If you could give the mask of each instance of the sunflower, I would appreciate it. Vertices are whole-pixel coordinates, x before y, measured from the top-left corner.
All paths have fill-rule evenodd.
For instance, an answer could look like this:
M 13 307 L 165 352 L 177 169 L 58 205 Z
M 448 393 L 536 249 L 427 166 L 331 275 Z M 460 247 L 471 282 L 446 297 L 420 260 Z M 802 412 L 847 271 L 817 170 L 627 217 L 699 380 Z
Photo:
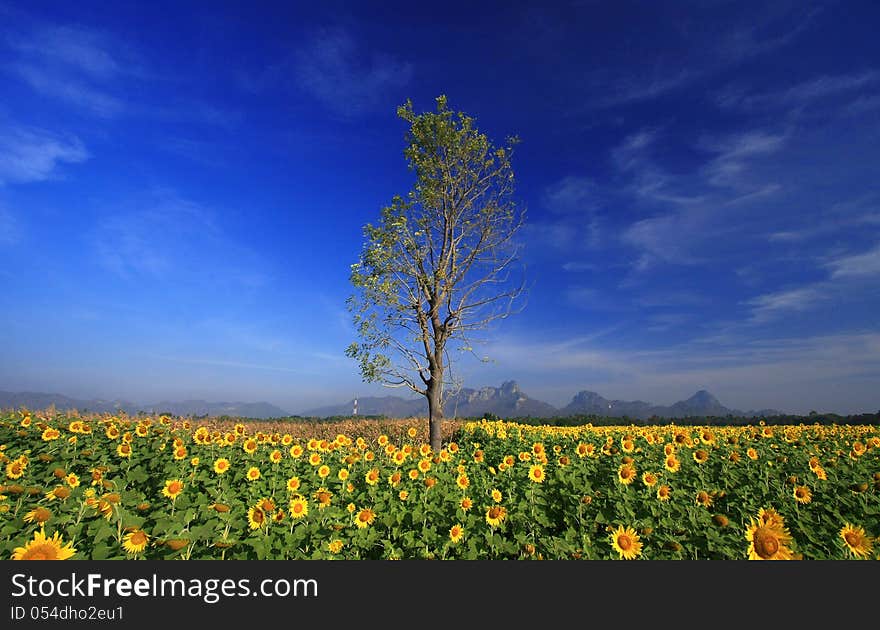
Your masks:
M 33 540 L 27 542 L 24 547 L 19 547 L 15 548 L 12 556 L 12 560 L 65 560 L 70 558 L 77 552 L 72 546 L 72 542 L 68 542 L 65 546 L 59 532 L 55 532 L 52 538 L 48 538 L 42 528 L 35 532 Z
M 644 485 L 650 488 L 655 486 L 658 482 L 658 478 L 656 474 L 652 472 L 645 472 L 642 476 L 642 481 Z
M 707 462 L 709 458 L 709 455 L 707 451 L 702 449 L 698 449 L 694 451 L 692 456 L 694 460 L 697 464 L 702 464 Z
M 296 459 L 300 458 L 303 454 L 304 450 L 302 446 L 298 444 L 292 445 L 289 450 L 289 453 L 292 458 Z
M 500 525 L 505 519 L 507 515 L 507 511 L 504 506 L 497 505 L 488 507 L 485 518 L 488 525 L 494 528 Z
M 753 448 L 749 448 L 748 450 L 747 448 L 747 456 L 752 460 L 756 460 L 758 459 L 758 455 L 757 451 Z
M 375 518 L 375 514 L 370 508 L 365 508 L 360 510 L 355 518 L 355 524 L 359 529 L 363 529 L 367 527 L 373 523 Z
M 303 496 L 296 496 L 290 500 L 289 506 L 290 516 L 292 520 L 299 520 L 308 515 L 308 502 Z
M 380 474 L 378 468 L 373 468 L 366 473 L 365 478 L 366 482 L 370 485 L 375 485 L 379 482 Z
M 418 479 L 419 475 L 419 471 L 415 469 L 411 469 L 408 474 L 408 475 L 411 480 L 415 480 Z
M 464 531 L 463 527 L 459 524 L 455 524 L 449 531 L 449 537 L 452 543 L 456 544 L 462 539 L 464 535 Z
M 286 483 L 287 490 L 291 493 L 295 493 L 299 490 L 301 483 L 298 477 L 295 476 L 288 479 Z
M 324 464 L 319 467 L 318 471 L 318 475 L 321 479 L 325 478 L 329 475 L 331 471 L 330 467 L 325 464 Z
M 664 484 L 659 487 L 657 491 L 657 498 L 661 501 L 669 501 L 671 497 L 671 488 L 667 485 Z
M 269 457 L 271 463 L 278 464 L 282 461 L 283 455 L 281 451 L 276 449 L 277 450 L 273 450 Z
M 318 502 L 318 508 L 323 509 L 331 505 L 332 495 L 325 487 L 321 487 L 314 493 L 314 497 Z
M 637 473 L 635 467 L 631 464 L 624 464 L 619 467 L 618 472 L 618 479 L 622 484 L 626 485 L 630 485 L 636 477 Z
M 349 474 L 350 474 L 348 470 L 344 468 L 341 468 L 338 473 L 337 476 L 339 480 L 344 482 L 345 481 L 349 478 Z
M 173 479 L 171 480 L 166 480 L 165 485 L 162 491 L 163 496 L 170 498 L 173 502 L 177 497 L 184 490 L 184 483 L 178 479 Z
M 5 469 L 6 475 L 9 479 L 16 479 L 21 478 L 24 474 L 26 467 L 20 460 L 16 459 L 11 461 L 7 464 Z
M 457 477 L 456 481 L 456 485 L 462 490 L 466 490 L 470 484 L 470 480 L 466 474 L 462 474 Z
M 806 486 L 796 486 L 793 491 L 793 495 L 797 502 L 803 504 L 807 504 L 811 502 L 812 496 L 811 490 Z
M 745 539 L 749 542 L 748 555 L 748 560 L 793 560 L 793 553 L 789 546 L 792 539 L 787 529 L 781 526 L 775 526 L 764 523 L 759 519 L 750 520 L 750 525 L 745 535 Z
M 419 461 L 417 467 L 419 471 L 423 473 L 427 473 L 430 469 L 432 464 L 430 459 L 424 458 Z
M 116 452 L 119 457 L 130 458 L 132 454 L 132 448 L 130 444 L 123 443 L 118 445 L 116 449 Z
M 260 470 L 256 467 L 251 466 L 248 470 L 246 474 L 247 481 L 254 481 L 260 479 L 261 475 Z
M 503 496 L 501 492 L 497 489 L 492 489 L 491 494 L 492 499 L 496 503 L 501 503 Z
M 621 448 L 624 452 L 629 453 L 633 452 L 635 449 L 635 445 L 632 439 L 628 437 L 621 440 Z
M 473 500 L 469 497 L 463 497 L 460 502 L 459 505 L 462 510 L 466 512 L 470 510 L 473 506 Z
M 538 464 L 536 465 L 532 465 L 529 470 L 529 479 L 533 482 L 537 483 L 541 483 L 544 481 L 546 474 L 543 465 Z
M 123 537 L 122 547 L 126 552 L 133 555 L 143 552 L 147 545 L 150 537 L 143 531 L 139 529 L 135 529 L 127 534 Z
M 344 545 L 343 541 L 338 539 L 327 543 L 327 547 L 329 552 L 333 554 L 339 554 L 341 551 Z
M 700 490 L 696 495 L 695 501 L 697 505 L 700 505 L 707 508 L 711 506 L 713 501 L 709 493 L 704 490 Z
M 673 455 L 668 455 L 665 460 L 664 465 L 667 471 L 672 472 L 677 472 L 680 468 L 680 461 Z
M 174 449 L 174 460 L 181 460 L 187 457 L 187 450 L 185 446 L 181 446 Z
M 642 548 L 642 544 L 636 531 L 630 527 L 625 528 L 621 525 L 611 533 L 610 538 L 613 549 L 620 554 L 620 558 L 629 560 L 637 558 L 641 554 Z
M 52 490 L 46 493 L 45 496 L 48 500 L 56 500 L 54 499 L 64 500 L 68 498 L 71 493 L 71 489 L 66 486 L 59 485 Z
M 230 461 L 225 458 L 218 458 L 213 465 L 213 469 L 216 474 L 223 474 L 229 469 L 230 465 Z
M 256 440 L 252 438 L 246 440 L 243 444 L 243 449 L 247 454 L 252 455 L 257 449 L 258 444 Z
M 254 505 L 249 508 L 247 515 L 248 525 L 251 530 L 257 530 L 264 526 L 267 522 L 265 513 L 259 505 Z
M 317 466 L 320 465 L 322 460 L 320 455 L 317 453 L 312 453 L 309 457 L 309 464 L 313 466 Z
M 845 545 L 846 549 L 853 557 L 862 558 L 868 557 L 872 551 L 873 545 L 873 540 L 867 536 L 863 527 L 853 525 L 847 522 L 844 527 L 840 530 L 839 534 Z
M 23 521 L 29 523 L 38 523 L 42 525 L 52 517 L 51 511 L 44 507 L 38 507 L 25 514 Z
M 784 528 L 784 519 L 774 508 L 760 508 L 758 514 L 758 521 L 763 525 L 780 529 Z

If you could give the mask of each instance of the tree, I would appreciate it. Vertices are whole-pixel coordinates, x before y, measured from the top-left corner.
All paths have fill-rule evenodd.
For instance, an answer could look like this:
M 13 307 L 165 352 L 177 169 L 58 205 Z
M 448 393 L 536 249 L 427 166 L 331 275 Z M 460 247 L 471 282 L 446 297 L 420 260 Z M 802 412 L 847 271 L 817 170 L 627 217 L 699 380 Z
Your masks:
M 518 138 L 508 137 L 503 147 L 496 147 L 474 125 L 474 118 L 448 110 L 446 96 L 436 98 L 436 111 L 416 114 L 410 101 L 397 109 L 398 116 L 409 124 L 404 155 L 417 180 L 405 197 L 394 196 L 390 205 L 382 209 L 379 225 L 367 224 L 363 229 L 365 240 L 359 261 L 351 267 L 351 280 L 356 292 L 347 300 L 361 341 L 349 345 L 345 355 L 357 360 L 364 382 L 379 382 L 390 387 L 406 387 L 428 399 L 430 444 L 435 451 L 440 450 L 443 407 L 452 367 L 449 349 L 451 341 L 461 342 L 460 350 L 472 352 L 472 333 L 512 313 L 525 285 L 511 278 L 520 246 L 513 238 L 524 222 L 524 213 L 513 200 L 514 180 L 511 159 Z

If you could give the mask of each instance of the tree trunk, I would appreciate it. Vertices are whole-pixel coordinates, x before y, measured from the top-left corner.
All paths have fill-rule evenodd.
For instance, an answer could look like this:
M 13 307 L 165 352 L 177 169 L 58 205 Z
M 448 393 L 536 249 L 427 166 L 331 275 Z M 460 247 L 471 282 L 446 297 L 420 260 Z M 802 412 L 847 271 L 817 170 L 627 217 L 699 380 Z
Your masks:
M 428 399 L 429 417 L 429 424 L 430 446 L 435 453 L 439 453 L 442 443 L 441 426 L 443 415 L 441 396 L 442 379 L 435 379 L 433 377 L 428 385 L 426 395 Z

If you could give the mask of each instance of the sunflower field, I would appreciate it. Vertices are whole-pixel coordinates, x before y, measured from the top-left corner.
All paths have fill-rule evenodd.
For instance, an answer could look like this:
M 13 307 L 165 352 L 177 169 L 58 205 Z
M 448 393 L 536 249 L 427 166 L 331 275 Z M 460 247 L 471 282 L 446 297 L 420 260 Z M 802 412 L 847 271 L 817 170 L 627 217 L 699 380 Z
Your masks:
M 447 427 L 445 447 L 435 454 L 425 442 L 424 421 L 354 421 L 342 424 L 194 422 L 166 417 L 90 416 L 21 410 L 0 414 L 0 556 L 9 559 L 827 559 L 879 559 L 875 539 L 880 533 L 880 433 L 874 426 L 703 426 L 540 427 L 504 422 L 454 423 Z

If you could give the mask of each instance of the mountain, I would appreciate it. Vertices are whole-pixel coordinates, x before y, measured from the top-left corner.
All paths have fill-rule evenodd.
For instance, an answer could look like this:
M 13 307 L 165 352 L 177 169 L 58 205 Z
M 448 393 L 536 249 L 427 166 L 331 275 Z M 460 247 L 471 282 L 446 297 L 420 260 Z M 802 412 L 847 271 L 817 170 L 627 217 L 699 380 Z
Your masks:
M 236 402 L 209 402 L 202 400 L 191 400 L 179 402 L 164 401 L 153 404 L 139 404 L 121 400 L 108 401 L 99 399 L 76 399 L 64 395 L 30 392 L 10 392 L 0 391 L 0 408 L 16 408 L 24 406 L 30 409 L 44 409 L 53 405 L 59 410 L 76 409 L 83 411 L 102 413 L 116 413 L 123 411 L 129 414 L 135 414 L 139 412 L 158 413 L 166 412 L 174 415 L 187 416 L 219 416 L 224 415 L 236 417 L 259 418 L 268 418 L 285 417 L 291 414 L 273 405 L 263 402 L 250 403 Z
M 209 402 L 202 400 L 189 400 L 180 402 L 171 402 L 165 401 L 143 407 L 140 409 L 152 413 L 166 413 L 183 416 L 224 416 L 251 418 L 277 418 L 292 415 L 287 412 L 275 406 L 265 402 L 246 403 L 240 402 Z
M 779 411 L 771 409 L 745 412 L 724 407 L 718 399 L 703 389 L 687 399 L 665 407 L 642 401 L 609 400 L 594 392 L 585 390 L 578 392 L 566 406 L 558 409 L 547 403 L 530 397 L 522 391 L 515 381 L 505 381 L 500 387 L 466 388 L 450 395 L 443 408 L 447 417 L 479 417 L 491 414 L 505 419 L 526 417 L 541 418 L 587 415 L 602 417 L 625 417 L 647 421 L 651 417 L 670 418 L 723 416 L 754 417 L 781 415 Z M 202 400 L 168 401 L 143 405 L 121 400 L 80 400 L 57 394 L 0 391 L 0 409 L 24 406 L 33 409 L 43 409 L 53 405 L 60 410 L 73 409 L 101 413 L 164 413 L 185 416 L 225 416 L 251 418 L 275 418 L 291 416 L 288 412 L 266 402 L 210 402 Z M 428 415 L 425 397 L 409 397 L 386 396 L 357 398 L 359 416 L 379 415 L 391 418 L 422 417 Z M 308 417 L 353 416 L 354 398 L 344 403 L 311 409 L 300 414 Z
M 577 393 L 568 405 L 558 409 L 547 403 L 530 397 L 521 390 L 515 381 L 506 381 L 499 387 L 486 387 L 479 389 L 465 388 L 449 396 L 444 406 L 444 414 L 449 417 L 479 417 L 491 414 L 505 419 L 521 417 L 542 418 L 582 415 L 592 415 L 602 417 L 626 417 L 634 419 L 701 417 L 711 416 L 722 417 L 730 415 L 744 417 L 754 417 L 780 415 L 779 411 L 768 409 L 759 411 L 743 412 L 725 407 L 709 392 L 702 389 L 689 398 L 669 406 L 662 406 L 643 401 L 608 400 L 596 392 L 583 390 Z M 383 415 L 387 417 L 410 417 L 427 415 L 427 406 L 423 397 L 407 399 L 393 396 L 358 398 L 358 415 Z M 354 404 L 354 398 L 345 403 L 305 411 L 300 414 L 309 417 L 351 416 Z
M 427 405 L 425 397 L 413 398 L 405 398 L 393 396 L 383 397 L 363 397 L 357 399 L 357 405 L 358 415 L 366 416 L 373 415 L 399 418 L 421 416 L 427 415 Z M 351 416 L 353 411 L 355 399 L 351 399 L 345 403 L 317 408 L 304 411 L 300 415 L 307 417 Z
M 515 381 L 506 381 L 499 387 L 485 387 L 478 390 L 464 388 L 454 395 L 450 396 L 444 407 L 444 411 L 450 416 L 469 417 L 475 417 L 485 415 L 490 413 L 503 418 L 522 417 L 552 417 L 558 415 L 558 410 L 551 405 L 542 401 L 529 398 L 519 387 Z

